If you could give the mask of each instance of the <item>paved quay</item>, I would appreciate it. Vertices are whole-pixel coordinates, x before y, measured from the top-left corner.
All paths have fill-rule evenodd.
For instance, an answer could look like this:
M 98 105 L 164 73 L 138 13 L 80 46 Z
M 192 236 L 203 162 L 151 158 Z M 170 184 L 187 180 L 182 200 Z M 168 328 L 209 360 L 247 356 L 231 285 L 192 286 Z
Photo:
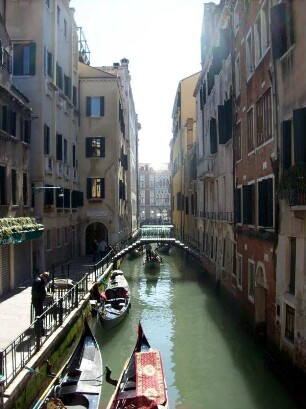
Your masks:
M 32 280 L 29 280 L 21 285 L 16 289 L 0 297 L 0 349 L 5 348 L 30 326 L 31 322 L 31 294 Z M 92 269 L 92 259 L 88 257 L 80 257 L 80 258 L 73 260 L 69 263 L 69 277 L 74 280 L 79 279 Z M 60 266 L 54 269 L 54 275 L 56 278 L 67 277 L 67 263 L 64 267 Z

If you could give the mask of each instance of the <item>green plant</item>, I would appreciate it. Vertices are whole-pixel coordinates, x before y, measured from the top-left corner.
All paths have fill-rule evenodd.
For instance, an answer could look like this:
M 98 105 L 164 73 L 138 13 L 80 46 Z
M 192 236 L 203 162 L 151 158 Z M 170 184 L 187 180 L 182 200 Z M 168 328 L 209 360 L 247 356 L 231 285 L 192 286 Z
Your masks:
M 0 240 L 7 239 L 15 234 L 20 234 L 26 231 L 34 231 L 43 229 L 45 227 L 41 224 L 37 223 L 35 219 L 30 217 L 24 217 L 14 218 L 8 217 L 10 218 L 4 218 L 0 219 Z
M 276 195 L 278 199 L 284 199 L 289 198 L 293 195 L 300 193 L 306 193 L 306 164 L 295 165 L 290 167 L 290 168 L 285 170 L 281 176 L 276 189 Z

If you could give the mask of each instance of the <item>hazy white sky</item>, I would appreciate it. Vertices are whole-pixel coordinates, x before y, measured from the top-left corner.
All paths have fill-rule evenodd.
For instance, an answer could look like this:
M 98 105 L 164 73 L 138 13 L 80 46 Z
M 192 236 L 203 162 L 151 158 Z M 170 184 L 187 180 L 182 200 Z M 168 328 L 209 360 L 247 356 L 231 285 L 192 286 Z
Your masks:
M 132 88 L 136 110 L 142 128 L 139 133 L 139 162 L 169 162 L 170 158 L 169 142 L 172 136 L 172 110 L 177 87 L 180 80 L 200 71 L 200 39 L 204 6 L 202 0 L 71 0 L 70 6 L 75 8 L 75 18 L 77 25 L 82 27 L 90 50 L 90 62 L 92 66 L 111 65 L 126 57 L 129 61 L 129 68 Z

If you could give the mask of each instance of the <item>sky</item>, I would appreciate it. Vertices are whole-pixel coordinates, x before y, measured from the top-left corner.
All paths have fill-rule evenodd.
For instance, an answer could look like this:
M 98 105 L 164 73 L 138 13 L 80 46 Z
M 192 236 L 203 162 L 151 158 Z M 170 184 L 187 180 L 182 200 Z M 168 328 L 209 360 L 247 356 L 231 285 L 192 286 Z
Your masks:
M 78 26 L 82 27 L 90 52 L 90 66 L 110 66 L 124 58 L 129 59 L 129 70 L 131 78 L 131 84 L 136 111 L 141 128 L 139 132 L 139 163 L 147 162 L 155 164 L 170 162 L 170 149 L 169 144 L 172 137 L 172 110 L 179 81 L 201 70 L 200 40 L 204 6 L 202 0 L 70 0 L 70 7 L 75 8 L 75 20 Z

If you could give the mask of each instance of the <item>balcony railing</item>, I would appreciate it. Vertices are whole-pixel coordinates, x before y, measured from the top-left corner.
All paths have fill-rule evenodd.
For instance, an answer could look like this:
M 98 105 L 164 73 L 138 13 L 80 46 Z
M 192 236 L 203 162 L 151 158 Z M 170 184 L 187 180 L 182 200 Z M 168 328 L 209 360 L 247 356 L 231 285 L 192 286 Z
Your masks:
M 301 187 L 300 189 L 296 189 L 291 191 L 288 197 L 290 206 L 292 207 L 295 206 L 302 206 L 306 208 L 306 186 L 305 188 Z
M 234 212 L 208 212 L 200 211 L 199 214 L 201 218 L 207 219 L 215 221 L 221 221 L 231 223 L 235 222 L 234 221 Z

